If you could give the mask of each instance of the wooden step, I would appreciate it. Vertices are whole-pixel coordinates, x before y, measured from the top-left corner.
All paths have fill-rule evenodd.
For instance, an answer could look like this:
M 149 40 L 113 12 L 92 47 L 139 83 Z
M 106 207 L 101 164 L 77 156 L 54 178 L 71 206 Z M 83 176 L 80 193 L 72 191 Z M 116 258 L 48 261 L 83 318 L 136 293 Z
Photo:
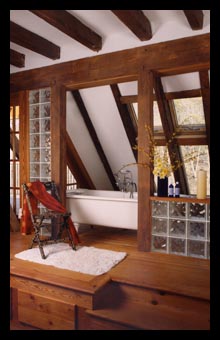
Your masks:
M 11 320 L 10 323 L 10 330 L 40 330 L 39 328 L 33 327 L 29 325 L 27 325 L 16 320 Z
M 15 258 L 15 254 L 29 247 L 33 235 L 22 235 L 19 233 L 11 233 L 11 242 L 13 245 L 10 250 L 10 283 L 12 288 L 25 292 L 47 297 L 63 301 L 65 303 L 71 303 L 86 308 L 93 308 L 95 295 L 110 281 L 110 277 L 108 273 L 103 275 L 96 276 L 94 275 L 84 274 L 55 267 L 26 261 Z
M 48 296 L 52 298 L 59 299 L 67 303 L 70 302 L 86 308 L 94 308 L 94 297 L 110 280 L 109 274 L 98 276 L 83 274 L 63 269 L 58 269 L 52 266 L 47 266 L 35 263 L 34 266 L 31 262 L 19 260 L 19 259 L 12 257 L 10 267 L 10 287 L 27 292 L 31 292 L 34 294 Z
M 167 306 L 155 305 L 148 305 L 139 303 L 120 301 L 115 306 L 111 306 L 96 310 L 87 310 L 86 312 L 95 323 L 98 319 L 101 329 L 105 329 L 105 322 L 113 324 L 112 329 L 121 329 L 121 326 L 127 327 L 127 329 L 154 330 L 209 330 L 210 326 L 209 321 L 205 315 L 201 314 L 188 311 L 188 312 Z
M 102 309 L 111 305 L 113 299 L 118 302 L 124 302 L 139 303 L 145 305 L 151 306 L 157 305 L 159 310 L 160 307 L 171 307 L 174 309 L 184 311 L 187 313 L 189 311 L 202 314 L 208 319 L 210 315 L 210 302 L 206 300 L 198 298 L 194 298 L 172 293 L 161 291 L 150 288 L 146 288 L 129 285 L 122 283 L 114 282 L 109 283 L 101 290 L 99 292 L 95 297 L 94 309 Z
M 163 292 L 167 292 L 206 300 L 210 301 L 210 270 L 209 261 L 201 259 L 194 259 L 187 257 L 155 253 L 142 253 L 138 259 L 135 255 L 129 256 L 110 271 L 111 280 L 117 282 L 144 288 L 149 288 Z

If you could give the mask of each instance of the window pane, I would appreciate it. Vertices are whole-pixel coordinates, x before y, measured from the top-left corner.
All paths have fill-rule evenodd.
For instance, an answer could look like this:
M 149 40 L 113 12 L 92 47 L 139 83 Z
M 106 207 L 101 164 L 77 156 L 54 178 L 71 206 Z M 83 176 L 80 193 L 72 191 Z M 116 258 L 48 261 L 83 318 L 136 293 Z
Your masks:
M 10 187 L 13 187 L 13 177 L 14 173 L 13 162 L 10 162 Z
M 180 126 L 184 126 L 184 128 L 188 127 L 190 129 L 195 129 L 196 125 L 203 125 L 205 128 L 205 123 L 203 107 L 202 99 L 201 97 L 198 97 L 194 98 L 190 98 L 174 99 L 173 101 L 175 109 L 176 114 L 177 124 Z
M 158 106 L 157 101 L 154 101 L 153 104 L 153 117 L 154 131 L 160 132 L 158 131 L 163 131 L 162 124 L 161 120 Z
M 197 171 L 201 169 L 207 171 L 207 195 L 210 195 L 210 166 L 208 148 L 208 147 L 204 145 L 196 146 L 198 145 L 194 146 L 180 146 L 180 148 L 184 161 L 187 179 L 188 181 L 190 194 L 196 195 L 197 189 Z
M 158 106 L 157 101 L 154 101 L 153 104 L 153 117 L 154 131 L 160 132 L 158 131 L 163 131 L 162 127 L 162 123 L 161 120 Z M 132 103 L 133 107 L 137 117 L 138 119 L 138 104 L 136 103 Z
M 76 179 L 74 177 L 68 166 L 67 167 L 67 183 L 66 190 L 68 191 L 76 189 L 77 187 Z

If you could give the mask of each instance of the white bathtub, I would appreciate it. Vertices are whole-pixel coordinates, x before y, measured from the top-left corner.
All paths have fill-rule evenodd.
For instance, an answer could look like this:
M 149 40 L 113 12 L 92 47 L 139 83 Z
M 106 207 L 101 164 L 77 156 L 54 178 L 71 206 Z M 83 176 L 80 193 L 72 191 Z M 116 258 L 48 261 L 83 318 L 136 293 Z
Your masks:
M 71 212 L 71 216 L 74 223 L 77 227 L 81 224 L 97 225 L 137 230 L 137 192 L 133 193 L 134 198 L 130 198 L 130 193 L 126 193 L 118 191 L 88 190 L 90 189 L 77 189 L 66 194 L 66 204 L 67 210 Z

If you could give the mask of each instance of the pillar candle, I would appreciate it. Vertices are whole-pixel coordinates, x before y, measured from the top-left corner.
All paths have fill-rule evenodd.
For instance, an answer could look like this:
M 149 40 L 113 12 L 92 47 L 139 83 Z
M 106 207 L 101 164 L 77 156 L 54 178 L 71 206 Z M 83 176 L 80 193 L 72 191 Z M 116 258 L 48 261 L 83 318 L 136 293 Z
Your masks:
M 199 170 L 198 172 L 197 170 L 197 198 L 200 199 L 204 199 L 206 198 L 207 182 L 207 172 L 203 170 Z

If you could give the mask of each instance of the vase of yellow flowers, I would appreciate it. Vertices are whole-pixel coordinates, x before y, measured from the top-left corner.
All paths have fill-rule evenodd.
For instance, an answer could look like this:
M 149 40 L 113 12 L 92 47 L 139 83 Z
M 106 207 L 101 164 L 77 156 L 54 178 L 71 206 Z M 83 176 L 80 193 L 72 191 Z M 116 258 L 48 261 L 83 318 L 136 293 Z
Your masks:
M 154 154 L 153 163 L 153 171 L 152 169 L 153 174 L 157 176 L 157 196 L 163 197 L 167 197 L 168 195 L 168 177 L 171 175 L 172 171 L 172 166 L 169 161 L 168 150 L 166 147 L 162 152 L 155 148 L 153 150 Z
M 183 165 L 183 162 L 177 159 L 175 152 L 169 154 L 168 149 L 169 144 L 174 143 L 176 134 L 175 131 L 171 136 L 164 147 L 158 148 L 154 136 L 153 132 L 149 126 L 145 125 L 144 127 L 147 134 L 148 144 L 147 148 L 141 146 L 135 145 L 132 149 L 137 150 L 143 154 L 144 162 L 130 163 L 123 166 L 120 170 L 128 166 L 133 165 L 143 166 L 145 168 L 150 168 L 152 172 L 157 178 L 157 195 L 163 197 L 168 197 L 168 177 L 172 175 L 175 171 Z M 193 152 L 188 154 L 184 161 L 185 163 L 195 159 L 198 157 L 198 153 Z

